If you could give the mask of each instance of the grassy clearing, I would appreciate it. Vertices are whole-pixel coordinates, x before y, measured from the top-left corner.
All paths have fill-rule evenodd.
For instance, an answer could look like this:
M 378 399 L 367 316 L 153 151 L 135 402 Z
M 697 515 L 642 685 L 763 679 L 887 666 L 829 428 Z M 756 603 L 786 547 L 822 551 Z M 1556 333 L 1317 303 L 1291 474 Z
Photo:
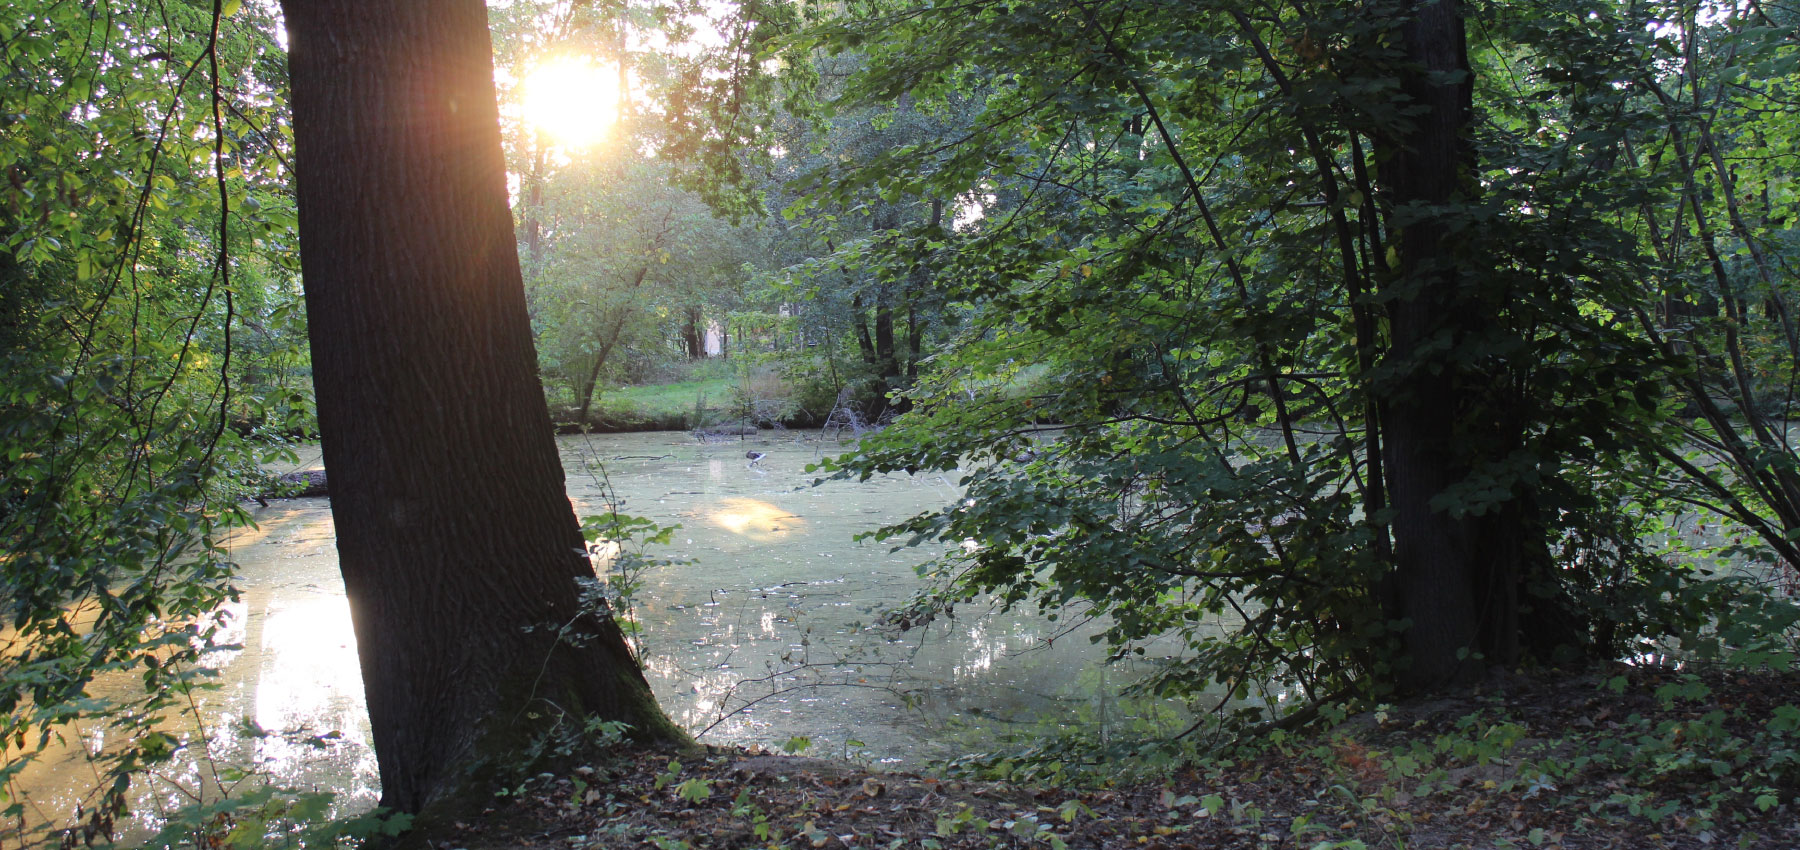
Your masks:
M 736 382 L 731 377 L 700 377 L 666 384 L 612 388 L 600 395 L 595 406 L 601 420 L 618 425 L 620 430 L 680 430 L 694 427 L 697 408 L 715 413 L 726 405 L 731 396 Z
M 596 394 L 586 426 L 597 433 L 655 430 L 686 430 L 705 425 L 737 424 L 742 417 L 754 411 L 752 419 L 772 417 L 786 425 L 805 425 L 804 416 L 791 402 L 792 390 L 771 366 L 744 361 L 709 361 L 678 365 L 667 370 L 659 382 L 602 389 Z M 566 398 L 552 408 L 552 419 L 567 430 L 578 427 L 579 413 Z

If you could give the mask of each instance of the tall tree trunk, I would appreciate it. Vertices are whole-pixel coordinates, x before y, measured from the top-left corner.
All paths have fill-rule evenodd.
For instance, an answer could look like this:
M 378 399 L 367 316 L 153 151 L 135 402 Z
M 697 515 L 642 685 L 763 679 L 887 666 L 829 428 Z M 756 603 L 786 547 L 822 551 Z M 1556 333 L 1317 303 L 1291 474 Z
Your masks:
M 862 361 L 875 374 L 871 386 L 873 397 L 861 413 L 872 421 L 878 418 L 886 411 L 888 386 L 881 350 L 870 332 L 868 318 L 862 296 L 859 292 L 852 297 L 852 321 L 857 338 Z M 891 350 L 891 313 L 888 327 L 889 343 L 888 350 Z M 880 308 L 877 312 L 877 327 L 880 327 Z
M 1459 0 L 1411 3 L 1400 34 L 1407 61 L 1401 88 L 1422 111 L 1398 137 L 1381 139 L 1380 183 L 1389 203 L 1410 218 L 1392 237 L 1400 268 L 1389 310 L 1391 348 L 1386 363 L 1396 376 L 1379 388 L 1386 472 L 1394 518 L 1395 593 L 1400 615 L 1412 621 L 1404 640 L 1411 667 L 1402 673 L 1403 684 L 1417 691 L 1474 679 L 1482 673 L 1484 649 L 1515 655 L 1517 606 L 1512 572 L 1528 541 L 1498 525 L 1521 525 L 1523 510 L 1496 511 L 1501 520 L 1491 528 L 1432 506 L 1433 499 L 1471 473 L 1470 441 L 1490 448 L 1505 436 L 1481 431 L 1504 427 L 1479 416 L 1487 388 L 1474 370 L 1451 361 L 1438 347 L 1446 337 L 1458 346 L 1497 320 L 1454 257 L 1453 233 L 1435 210 L 1455 202 L 1473 182 L 1473 152 L 1468 139 L 1473 85 Z M 1508 542 L 1501 552 L 1483 552 L 1481 543 Z M 1489 657 L 1485 661 L 1505 664 L 1513 659 Z
M 628 723 L 646 739 L 679 735 L 659 710 L 614 620 L 580 603 L 577 580 L 594 577 L 568 500 L 535 363 L 506 191 L 485 6 L 478 0 L 287 0 L 303 268 L 323 449 L 332 476 L 334 517 L 386 805 L 410 812 L 473 790 L 489 769 L 514 758 L 535 731 L 532 720 L 568 711 Z

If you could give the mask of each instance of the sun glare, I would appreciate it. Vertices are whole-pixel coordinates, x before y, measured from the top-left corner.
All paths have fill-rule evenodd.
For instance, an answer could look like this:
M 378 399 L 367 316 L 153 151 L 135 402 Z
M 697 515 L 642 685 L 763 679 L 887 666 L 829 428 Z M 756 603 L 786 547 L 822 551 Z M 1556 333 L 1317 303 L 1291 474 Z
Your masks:
M 584 57 L 561 57 L 541 63 L 526 77 L 523 87 L 523 114 L 527 121 L 556 145 L 569 149 L 585 149 L 603 140 L 618 117 L 620 95 L 616 70 L 599 65 Z

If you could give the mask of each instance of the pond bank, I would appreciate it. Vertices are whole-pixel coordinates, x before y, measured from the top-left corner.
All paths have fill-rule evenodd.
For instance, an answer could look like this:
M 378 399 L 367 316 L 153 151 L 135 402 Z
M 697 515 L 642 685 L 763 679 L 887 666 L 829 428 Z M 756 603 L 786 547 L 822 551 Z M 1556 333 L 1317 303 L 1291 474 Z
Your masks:
M 552 414 L 553 427 L 558 435 L 594 434 L 599 435 L 695 430 L 696 417 L 693 411 L 672 412 L 640 411 L 619 412 L 600 410 L 591 411 L 584 421 L 576 410 L 554 410 Z M 720 428 L 740 427 L 758 430 L 792 430 L 815 429 L 824 425 L 824 418 L 802 411 L 773 423 L 764 421 L 760 426 L 724 417 L 720 411 L 708 411 L 697 419 L 709 427 Z
M 1301 735 L 1275 735 L 1223 757 L 1195 758 L 1148 781 L 1101 781 L 1083 788 L 1049 788 L 974 779 L 871 772 L 854 765 L 715 747 L 701 757 L 642 751 L 563 776 L 541 775 L 523 795 L 449 826 L 439 835 L 411 835 L 405 844 L 470 848 L 753 848 L 1019 847 L 1130 848 L 1264 847 L 1315 850 L 1367 848 L 1784 848 L 1800 846 L 1795 794 L 1800 793 L 1800 675 L 1616 666 L 1592 674 L 1507 678 L 1477 692 L 1394 707 Z

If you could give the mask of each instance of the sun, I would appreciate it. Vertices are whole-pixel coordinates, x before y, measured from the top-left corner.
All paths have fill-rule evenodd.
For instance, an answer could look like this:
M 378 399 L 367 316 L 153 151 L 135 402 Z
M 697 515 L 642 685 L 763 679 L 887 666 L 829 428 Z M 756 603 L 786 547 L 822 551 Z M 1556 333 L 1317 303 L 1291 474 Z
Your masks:
M 602 141 L 618 118 L 620 93 L 616 70 L 595 63 L 586 57 L 563 56 L 541 62 L 526 77 L 523 84 L 522 112 L 526 121 L 556 145 L 566 149 L 585 149 Z

